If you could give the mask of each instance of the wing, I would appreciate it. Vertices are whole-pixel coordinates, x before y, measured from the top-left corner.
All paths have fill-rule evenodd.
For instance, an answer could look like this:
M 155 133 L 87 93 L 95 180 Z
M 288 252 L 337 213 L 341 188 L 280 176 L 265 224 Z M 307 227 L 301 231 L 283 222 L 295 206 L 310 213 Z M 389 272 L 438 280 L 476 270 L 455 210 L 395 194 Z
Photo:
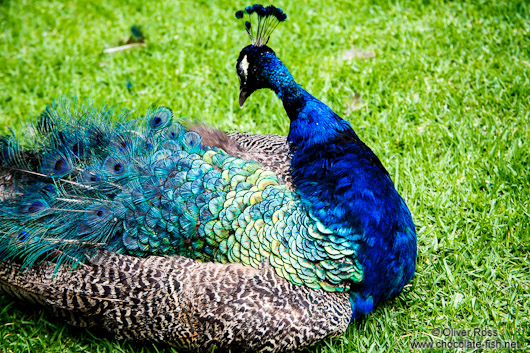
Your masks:
M 352 311 L 348 295 L 343 293 L 329 293 L 292 285 L 287 281 L 274 275 L 272 268 L 266 263 L 259 270 L 236 264 L 226 264 L 202 263 L 182 257 L 167 258 L 154 256 L 141 258 L 101 251 L 96 253 L 81 267 L 73 271 L 63 268 L 57 270 L 54 263 L 44 262 L 25 271 L 16 264 L 0 263 L 0 290 L 18 298 L 42 305 L 75 326 L 103 328 L 115 337 L 133 340 L 161 342 L 193 351 L 231 350 L 254 352 L 274 348 L 280 351 L 299 349 L 311 345 L 324 338 L 341 334 L 348 326 Z

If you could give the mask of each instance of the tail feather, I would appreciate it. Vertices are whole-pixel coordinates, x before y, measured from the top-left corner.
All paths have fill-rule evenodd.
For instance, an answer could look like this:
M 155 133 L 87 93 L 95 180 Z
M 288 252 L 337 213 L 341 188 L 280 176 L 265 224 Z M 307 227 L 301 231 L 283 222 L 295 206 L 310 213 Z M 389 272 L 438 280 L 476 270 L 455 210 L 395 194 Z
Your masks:
M 173 113 L 167 108 L 151 109 L 143 118 L 133 122 L 123 122 L 128 115 L 127 111 L 118 112 L 119 123 L 111 123 L 108 119 L 116 116 L 115 109 L 106 106 L 98 108 L 88 103 L 78 104 L 74 101 L 67 100 L 48 106 L 30 127 L 30 137 L 19 140 L 12 136 L 0 140 L 1 155 L 0 164 L 3 170 L 11 176 L 7 188 L 10 194 L 0 205 L 0 259 L 18 258 L 23 260 L 24 267 L 37 261 L 52 257 L 57 264 L 66 263 L 76 265 L 83 262 L 92 249 L 105 248 L 117 250 L 123 247 L 123 220 L 127 210 L 123 201 L 128 199 L 123 192 L 139 191 L 142 180 L 149 179 L 149 175 L 143 175 L 153 161 L 153 157 L 143 161 L 141 157 L 147 155 L 162 144 L 160 131 L 172 124 L 169 134 L 175 141 L 182 137 L 180 124 L 172 122 Z M 187 145 L 200 146 L 200 137 L 191 136 Z M 150 187 L 149 191 L 156 194 L 155 187 Z M 133 126 L 141 121 L 144 125 L 139 127 Z M 142 195 L 147 199 L 154 195 Z
M 130 112 L 66 101 L 48 107 L 30 127 L 30 134 L 19 142 L 12 138 L 4 139 L 1 166 L 11 177 L 8 187 L 14 194 L 0 202 L 0 260 L 16 260 L 26 267 L 46 259 L 59 265 L 79 266 L 97 250 L 107 250 L 134 255 L 182 255 L 191 258 L 221 262 L 237 262 L 256 267 L 267 258 L 278 274 L 294 283 L 334 291 L 345 291 L 351 281 L 359 282 L 363 275 L 354 251 L 346 249 L 341 245 L 350 235 L 338 235 L 339 241 L 333 242 L 321 232 L 331 233 L 312 218 L 299 198 L 286 187 L 281 185 L 276 174 L 257 163 L 237 156 L 269 155 L 279 146 L 284 146 L 278 138 L 265 138 L 273 149 L 261 152 L 254 146 L 251 153 L 241 152 L 231 156 L 218 147 L 203 144 L 201 135 L 176 122 L 171 111 L 164 107 L 150 109 L 144 116 L 132 121 L 127 120 Z M 252 144 L 248 135 L 242 135 L 243 146 Z M 273 165 L 285 165 L 279 160 Z

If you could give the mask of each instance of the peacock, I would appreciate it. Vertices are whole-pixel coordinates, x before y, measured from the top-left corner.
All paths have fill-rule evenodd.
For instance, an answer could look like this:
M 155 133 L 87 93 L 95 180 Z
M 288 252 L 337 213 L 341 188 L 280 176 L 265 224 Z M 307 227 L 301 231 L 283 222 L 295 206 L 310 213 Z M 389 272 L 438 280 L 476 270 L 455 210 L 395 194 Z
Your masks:
M 11 135 L 0 140 L 0 164 L 4 173 L 4 196 L 0 204 L 0 281 L 5 291 L 53 307 L 59 314 L 70 315 L 70 321 L 83 325 L 74 316 L 82 305 L 90 314 L 107 312 L 106 322 L 118 323 L 124 337 L 148 338 L 169 341 L 191 348 L 217 346 L 239 347 L 230 329 L 225 336 L 193 342 L 209 320 L 223 326 L 231 315 L 223 316 L 222 298 L 245 287 L 243 297 L 256 299 L 258 307 L 248 311 L 264 320 L 267 327 L 267 303 L 278 303 L 286 292 L 288 297 L 308 299 L 298 303 L 298 309 L 309 312 L 326 307 L 314 320 L 333 318 L 325 329 L 316 325 L 298 328 L 297 344 L 274 343 L 274 336 L 290 327 L 280 318 L 265 336 L 254 330 L 236 337 L 267 350 L 295 348 L 345 329 L 345 323 L 367 314 L 384 301 L 395 297 L 414 276 L 417 251 L 415 228 L 411 214 L 378 157 L 360 140 L 349 123 L 297 84 L 287 68 L 267 44 L 275 27 L 286 19 L 284 11 L 273 6 L 253 5 L 235 13 L 238 20 L 248 15 L 245 27 L 251 43 L 241 51 L 235 67 L 240 83 L 240 107 L 256 89 L 271 89 L 281 99 L 290 122 L 288 138 L 272 135 L 259 136 L 241 133 L 225 134 L 200 125 L 192 127 L 164 106 L 153 107 L 131 121 L 129 111 L 68 99 L 57 100 L 32 121 L 23 139 Z M 164 313 L 182 311 L 182 299 L 158 309 L 157 326 L 148 322 L 156 304 L 181 291 L 181 283 L 204 292 L 201 301 L 216 301 L 219 317 L 199 318 L 189 307 L 187 319 Z M 76 299 L 56 302 L 45 296 L 55 279 L 68 288 L 76 282 L 84 291 L 72 294 Z M 184 337 L 175 336 L 175 324 L 184 321 L 192 327 L 204 326 Z M 123 293 L 142 293 L 146 305 L 138 316 L 132 315 L 131 303 L 141 307 L 141 299 Z M 243 280 L 230 282 L 234 268 L 248 275 L 235 276 Z M 117 296 L 128 305 L 110 309 Z M 165 288 L 163 293 L 154 294 L 153 288 Z M 150 295 L 139 290 L 151 287 Z M 204 284 L 206 278 L 211 278 L 212 286 Z M 243 300 L 239 316 L 246 311 Z M 43 283 L 35 288 L 36 277 Z M 241 323 L 235 331 L 245 331 Z
M 267 45 L 271 32 L 286 16 L 281 9 L 254 5 L 236 13 L 238 19 L 257 13 L 258 19 L 258 31 L 254 34 L 251 21 L 245 21 L 245 27 L 252 43 L 241 51 L 236 66 L 240 84 L 239 103 L 241 107 L 255 90 L 266 88 L 274 91 L 281 100 L 290 121 L 290 129 L 287 138 L 291 150 L 290 173 L 298 203 L 296 208 L 304 213 L 299 219 L 308 227 L 289 226 L 289 220 L 284 223 L 296 240 L 292 243 L 285 242 L 285 235 L 279 237 L 280 253 L 304 253 L 302 264 L 308 261 L 315 266 L 295 268 L 298 278 L 287 277 L 289 267 L 276 272 L 296 283 L 299 277 L 304 285 L 329 291 L 348 291 L 353 311 L 352 320 L 372 311 L 382 301 L 395 297 L 414 276 L 417 251 L 415 227 L 409 210 L 394 186 L 389 174 L 372 150 L 361 141 L 349 123 L 297 84 L 287 68 Z

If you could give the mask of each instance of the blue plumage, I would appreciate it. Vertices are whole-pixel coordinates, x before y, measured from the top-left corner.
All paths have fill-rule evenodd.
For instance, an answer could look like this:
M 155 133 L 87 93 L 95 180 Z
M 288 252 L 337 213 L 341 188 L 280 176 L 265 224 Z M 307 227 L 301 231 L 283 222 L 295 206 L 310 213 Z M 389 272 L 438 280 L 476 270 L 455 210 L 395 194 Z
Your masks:
M 291 145 L 292 155 L 290 172 L 297 193 L 313 218 L 319 221 L 329 233 L 340 236 L 342 242 L 356 243 L 355 253 L 363 271 L 363 279 L 354 285 L 350 296 L 354 310 L 353 318 L 369 312 L 382 301 L 396 296 L 414 275 L 417 249 L 415 227 L 410 213 L 405 203 L 395 189 L 388 173 L 377 157 L 358 137 L 348 122 L 342 119 L 327 106 L 298 85 L 286 67 L 270 48 L 262 43 L 253 43 L 241 51 L 236 67 L 240 80 L 240 106 L 255 90 L 266 88 L 273 90 L 282 101 L 291 122 L 288 140 Z

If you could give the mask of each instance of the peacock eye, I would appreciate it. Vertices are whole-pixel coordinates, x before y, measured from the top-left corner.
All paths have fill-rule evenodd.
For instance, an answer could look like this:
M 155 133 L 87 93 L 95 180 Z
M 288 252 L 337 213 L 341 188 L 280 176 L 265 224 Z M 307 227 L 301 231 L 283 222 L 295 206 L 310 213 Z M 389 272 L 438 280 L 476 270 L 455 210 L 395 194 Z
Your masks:
M 70 159 L 59 151 L 55 150 L 49 153 L 43 157 L 42 162 L 41 169 L 42 173 L 54 178 L 62 177 L 68 174 L 72 171 L 72 165 Z
M 54 167 L 54 171 L 57 173 L 61 173 L 65 171 L 67 166 L 67 164 L 65 160 L 61 158 L 57 161 L 56 162 Z
M 91 167 L 87 168 L 88 169 L 83 170 L 78 180 L 84 183 L 96 183 L 102 180 L 102 175 L 96 170 Z
M 103 166 L 106 171 L 112 175 L 120 175 L 124 174 L 127 170 L 127 164 L 121 159 L 114 157 L 110 156 L 104 161 Z
M 115 233 L 111 239 L 110 239 L 109 243 L 111 244 L 116 242 L 116 240 L 117 242 L 120 236 L 120 234 L 116 233 L 116 235 Z
M 17 235 L 17 239 L 21 242 L 22 242 L 26 241 L 29 236 L 29 233 L 26 231 L 22 231 Z
M 173 114 L 170 109 L 164 107 L 160 107 L 154 114 L 150 119 L 148 122 L 149 127 L 154 130 L 158 130 L 166 126 L 170 123 Z
M 40 211 L 44 206 L 44 204 L 43 203 L 39 201 L 36 201 L 29 205 L 28 210 L 27 208 L 28 213 L 34 213 Z
M 114 165 L 114 171 L 119 174 L 124 171 L 122 170 L 124 169 L 122 164 L 120 163 L 118 163 Z

